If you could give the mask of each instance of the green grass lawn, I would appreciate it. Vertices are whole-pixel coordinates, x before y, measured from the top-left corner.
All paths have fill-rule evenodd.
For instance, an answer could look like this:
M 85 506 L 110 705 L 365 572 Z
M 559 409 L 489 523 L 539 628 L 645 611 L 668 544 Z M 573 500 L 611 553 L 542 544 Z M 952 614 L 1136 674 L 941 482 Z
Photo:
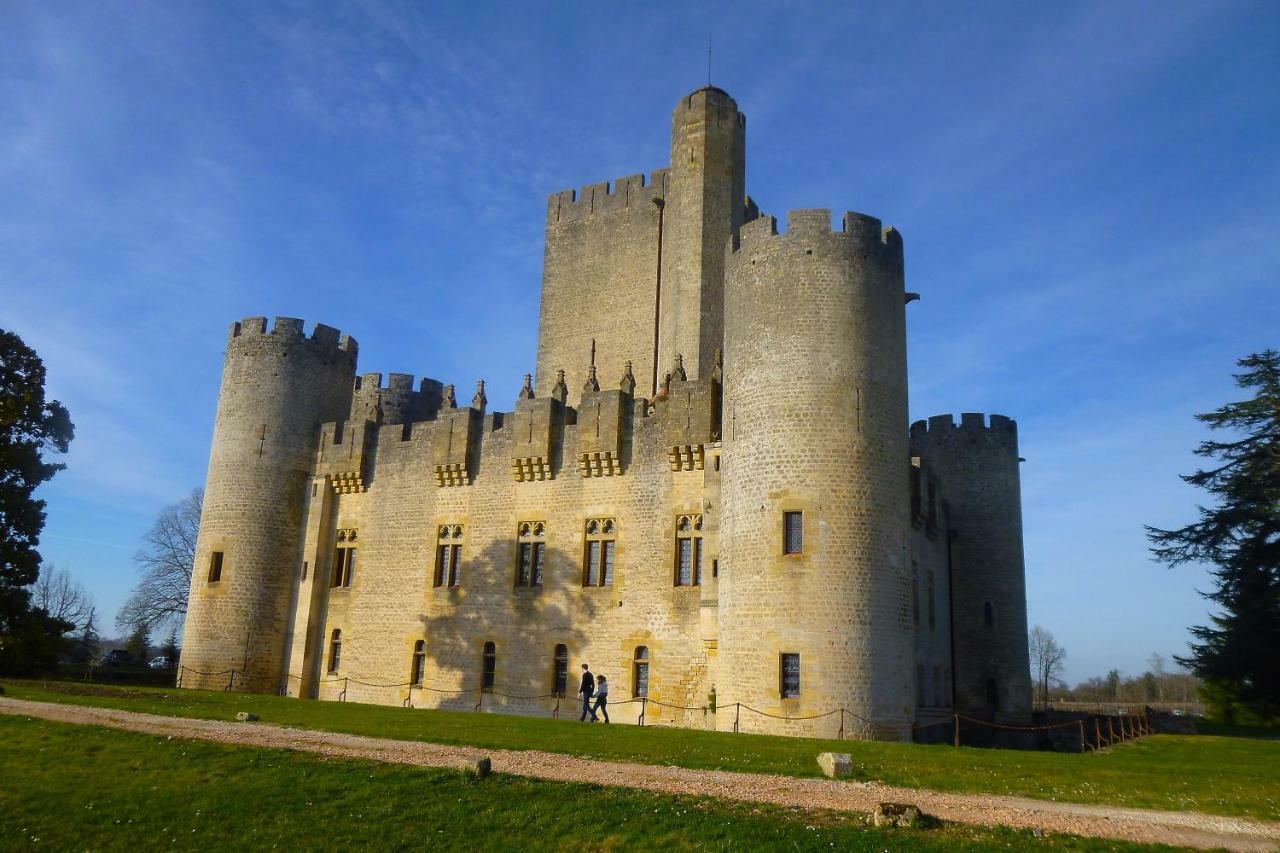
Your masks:
M 179 716 L 230 720 L 240 710 L 258 713 L 263 722 L 316 729 L 489 748 L 535 749 L 616 760 L 700 768 L 806 776 L 819 776 L 815 756 L 822 751 L 850 752 L 858 769 L 857 778 L 938 790 L 1019 795 L 1065 801 L 1206 812 L 1280 820 L 1280 742 L 1205 736 L 1156 736 L 1121 745 L 1098 755 L 980 749 L 853 741 L 826 741 L 652 727 L 586 725 L 572 721 L 478 713 L 416 710 L 394 707 L 300 700 L 272 696 L 50 682 L 4 681 L 11 697 L 118 708 Z
M 323 757 L 285 750 L 256 749 L 0 715 L 0 845 L 5 849 L 61 850 L 252 849 L 419 849 L 429 846 L 476 850 L 779 849 L 812 850 L 987 850 L 1044 847 L 1061 850 L 1135 850 L 1155 848 L 1062 836 L 1035 838 L 1030 833 L 947 825 L 907 830 L 876 830 L 855 815 L 806 812 L 495 775 L 481 781 L 458 772 Z

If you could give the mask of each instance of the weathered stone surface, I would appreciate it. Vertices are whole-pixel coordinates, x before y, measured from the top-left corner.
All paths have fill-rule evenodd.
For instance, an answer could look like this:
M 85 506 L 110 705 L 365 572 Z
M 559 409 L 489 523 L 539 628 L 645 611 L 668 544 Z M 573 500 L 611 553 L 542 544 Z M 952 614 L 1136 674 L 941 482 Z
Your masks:
M 836 778 L 842 778 L 851 776 L 853 772 L 853 766 L 850 754 L 825 752 L 818 755 L 817 760 L 823 772 L 827 777 Z
M 242 711 L 236 714 L 236 720 L 240 722 L 251 722 L 259 720 L 259 715 L 255 713 Z
M 886 802 L 878 804 L 872 816 L 872 820 L 875 826 L 880 827 L 891 826 L 907 828 L 916 826 L 920 821 L 922 814 L 919 808 L 913 805 Z

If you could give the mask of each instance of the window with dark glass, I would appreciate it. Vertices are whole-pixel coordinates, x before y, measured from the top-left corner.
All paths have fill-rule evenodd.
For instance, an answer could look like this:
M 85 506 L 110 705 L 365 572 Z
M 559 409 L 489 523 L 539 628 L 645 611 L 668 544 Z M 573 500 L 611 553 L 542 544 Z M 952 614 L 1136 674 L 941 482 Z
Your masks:
M 632 697 L 647 697 L 649 684 L 649 654 L 646 646 L 637 646 L 634 652 L 633 663 Z
M 461 524 L 441 525 L 438 532 L 438 541 L 433 578 L 433 587 L 458 587 L 460 580 L 460 557 L 464 530 Z
M 482 661 L 482 690 L 490 692 L 494 689 L 496 668 L 496 646 L 494 642 L 490 641 L 484 643 Z
M 332 673 L 337 671 L 339 667 L 341 658 L 341 631 L 338 629 L 334 629 L 331 635 L 331 641 L 328 671 Z
M 796 653 L 781 653 L 780 658 L 780 692 L 782 699 L 799 697 L 801 685 L 800 654 Z
M 614 556 L 616 545 L 616 525 L 614 520 L 609 518 L 587 519 L 585 530 L 585 548 L 583 586 L 611 586 L 613 581 Z
M 557 644 L 554 651 L 553 666 L 553 694 L 558 697 L 564 697 L 567 691 L 568 675 L 568 653 L 566 644 Z
M 803 552 L 803 513 L 799 511 L 788 511 L 783 513 L 783 526 L 784 554 L 799 554 Z
M 537 587 L 543 585 L 543 566 L 546 528 L 544 522 L 537 521 L 520 523 L 518 530 L 518 558 L 516 587 Z
M 678 515 L 676 523 L 676 547 L 675 586 L 697 586 L 701 583 L 702 560 L 702 530 L 703 518 L 701 514 Z
M 411 684 L 419 686 L 423 684 L 425 669 L 425 641 L 419 640 L 415 642 L 411 665 Z
M 211 552 L 208 577 L 208 582 L 212 583 L 220 581 L 222 573 L 224 558 L 224 552 L 220 551 Z

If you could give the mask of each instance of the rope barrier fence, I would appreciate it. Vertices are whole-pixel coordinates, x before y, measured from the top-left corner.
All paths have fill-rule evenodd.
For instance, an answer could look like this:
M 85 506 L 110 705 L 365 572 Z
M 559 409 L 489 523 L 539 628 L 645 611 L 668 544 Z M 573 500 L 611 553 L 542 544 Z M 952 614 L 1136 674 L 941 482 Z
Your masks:
M 1151 734 L 1151 721 L 1147 713 L 1091 714 L 1086 712 L 1076 719 L 1038 725 L 1021 725 L 988 721 L 962 713 L 951 713 L 941 719 L 909 726 L 914 740 L 918 733 L 944 726 L 952 727 L 951 737 L 944 741 L 958 747 L 965 745 L 963 726 L 981 730 L 1047 734 L 1075 729 L 1080 752 L 1094 752 Z M 775 714 L 740 702 L 713 705 L 689 706 L 665 702 L 645 696 L 607 701 L 606 710 L 634 704 L 640 704 L 636 725 L 645 726 L 650 716 L 661 717 L 650 710 L 651 706 L 675 713 L 701 713 L 703 721 L 711 714 L 733 710 L 732 733 L 742 732 L 743 713 L 786 723 L 810 723 L 840 716 L 835 738 L 843 740 L 849 736 L 848 721 L 860 723 L 865 732 L 894 731 L 900 724 L 879 723 L 843 707 L 804 715 Z M 509 702 L 523 703 L 546 702 L 554 705 L 544 710 L 554 718 L 560 719 L 563 703 L 570 698 L 563 692 L 532 694 L 512 694 L 490 688 L 440 688 L 412 681 L 385 683 L 335 675 L 315 680 L 318 685 L 341 685 L 336 701 L 348 701 L 351 685 L 382 691 L 407 689 L 407 696 L 401 700 L 402 707 L 413 708 L 415 692 L 460 697 L 475 694 L 474 710 L 480 712 L 486 708 L 486 696 L 505 702 L 490 701 L 488 708 L 498 712 Z M 246 686 L 267 681 L 279 682 L 278 695 L 286 696 L 292 679 L 301 687 L 302 677 L 291 674 L 279 679 L 247 673 L 240 670 L 203 671 L 179 665 L 175 685 L 181 688 L 188 675 L 228 679 L 221 691 L 232 692 L 238 680 Z M 989 745 L 990 738 L 973 737 L 971 731 L 968 746 Z

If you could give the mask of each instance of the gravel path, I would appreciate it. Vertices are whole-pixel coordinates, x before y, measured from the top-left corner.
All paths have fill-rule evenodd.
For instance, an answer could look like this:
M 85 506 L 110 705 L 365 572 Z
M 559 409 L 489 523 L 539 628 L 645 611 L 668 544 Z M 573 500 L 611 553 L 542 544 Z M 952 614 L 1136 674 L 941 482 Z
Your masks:
M 956 794 L 865 783 L 612 762 L 537 751 L 490 750 L 281 727 L 267 724 L 171 717 L 119 710 L 0 698 L 0 713 L 68 723 L 97 725 L 142 733 L 200 739 L 236 745 L 294 749 L 328 755 L 434 767 L 465 768 L 479 757 L 490 757 L 494 772 L 548 780 L 581 782 L 798 808 L 869 812 L 882 801 L 915 803 L 927 814 L 946 821 L 982 825 L 999 825 L 1130 841 L 1237 850 L 1280 850 L 1280 823 L 1201 814 L 1055 802 L 1016 797 Z

